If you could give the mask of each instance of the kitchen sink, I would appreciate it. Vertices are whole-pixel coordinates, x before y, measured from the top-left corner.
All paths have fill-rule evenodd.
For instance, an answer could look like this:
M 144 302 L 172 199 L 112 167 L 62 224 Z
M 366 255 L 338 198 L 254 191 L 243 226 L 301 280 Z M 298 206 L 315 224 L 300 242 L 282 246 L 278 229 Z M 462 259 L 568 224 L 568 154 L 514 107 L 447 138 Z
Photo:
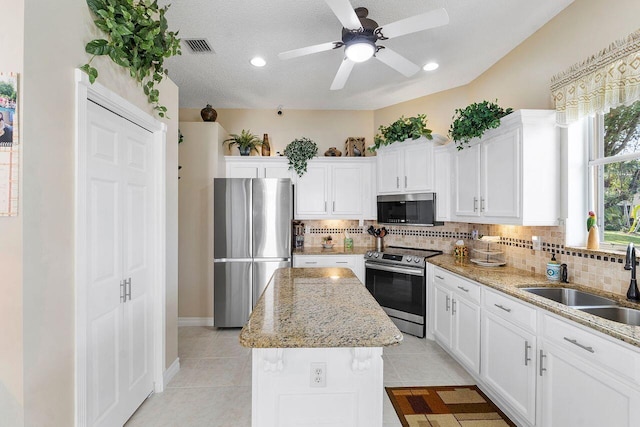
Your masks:
M 616 301 L 583 291 L 567 288 L 537 287 L 530 287 L 526 288 L 522 288 L 522 290 L 526 291 L 571 307 L 589 307 L 612 306 L 617 306 Z
M 613 321 L 629 325 L 640 326 L 640 310 L 623 307 L 591 307 L 589 308 L 578 308 L 578 310 L 604 318 Z

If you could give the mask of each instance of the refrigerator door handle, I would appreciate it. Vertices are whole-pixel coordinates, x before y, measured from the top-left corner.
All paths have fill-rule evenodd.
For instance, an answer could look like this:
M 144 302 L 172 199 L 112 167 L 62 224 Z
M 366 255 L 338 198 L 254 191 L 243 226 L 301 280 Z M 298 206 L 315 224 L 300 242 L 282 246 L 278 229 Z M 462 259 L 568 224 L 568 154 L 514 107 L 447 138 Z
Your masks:
M 290 261 L 290 258 L 286 257 L 282 257 L 284 258 L 255 258 L 254 257 L 253 262 L 285 262 Z
M 214 259 L 214 263 L 219 263 L 238 262 L 252 262 L 255 260 L 252 258 L 221 258 L 217 259 Z

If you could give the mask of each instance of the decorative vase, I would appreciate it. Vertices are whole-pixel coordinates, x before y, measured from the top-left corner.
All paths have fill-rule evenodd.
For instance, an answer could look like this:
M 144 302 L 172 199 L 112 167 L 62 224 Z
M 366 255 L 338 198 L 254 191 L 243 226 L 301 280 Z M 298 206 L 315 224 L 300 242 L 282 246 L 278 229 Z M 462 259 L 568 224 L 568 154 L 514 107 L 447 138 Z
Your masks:
M 251 151 L 251 147 L 241 147 L 239 146 L 238 148 L 241 156 L 249 156 Z
M 201 116 L 204 122 L 215 122 L 217 117 L 217 111 L 209 104 L 207 104 L 206 107 L 201 110 Z
M 268 134 L 265 133 L 263 136 L 262 149 L 261 147 L 262 155 L 263 156 L 270 156 L 270 146 Z
M 587 249 L 591 249 L 595 250 L 599 249 L 599 235 L 598 230 L 596 225 L 593 225 L 588 232 Z

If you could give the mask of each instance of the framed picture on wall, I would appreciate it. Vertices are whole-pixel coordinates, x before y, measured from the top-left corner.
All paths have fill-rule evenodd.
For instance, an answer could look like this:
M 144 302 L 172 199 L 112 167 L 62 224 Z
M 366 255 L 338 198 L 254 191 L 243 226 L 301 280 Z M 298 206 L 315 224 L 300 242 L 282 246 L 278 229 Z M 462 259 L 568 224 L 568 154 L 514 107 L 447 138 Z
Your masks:
M 0 217 L 5 216 L 15 216 L 18 212 L 18 190 L 19 144 L 18 121 L 17 117 L 18 83 L 18 78 L 17 73 L 8 73 L 0 71 Z

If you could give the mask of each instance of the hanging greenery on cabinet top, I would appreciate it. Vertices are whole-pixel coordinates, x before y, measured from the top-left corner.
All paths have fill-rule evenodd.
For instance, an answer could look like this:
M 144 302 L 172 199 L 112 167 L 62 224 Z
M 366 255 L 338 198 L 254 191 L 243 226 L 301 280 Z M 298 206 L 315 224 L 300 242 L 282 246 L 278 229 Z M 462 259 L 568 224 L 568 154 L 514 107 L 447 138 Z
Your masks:
M 503 109 L 497 104 L 497 99 L 495 103 L 486 101 L 471 104 L 463 109 L 456 109 L 454 113 L 453 122 L 450 127 L 449 132 L 449 136 L 455 141 L 457 150 L 461 150 L 467 146 L 470 140 L 476 137 L 481 137 L 486 130 L 499 127 L 501 122 L 501 118 L 513 112 L 512 108 Z
M 415 117 L 410 117 L 406 118 L 402 116 L 397 120 L 388 126 L 379 126 L 378 133 L 374 138 L 374 144 L 368 148 L 372 153 L 382 146 L 386 146 L 395 142 L 400 142 L 409 139 L 415 140 L 423 136 L 430 140 L 432 139 L 432 130 L 426 128 L 427 119 L 425 114 L 420 114 Z
M 95 16 L 94 22 L 99 29 L 106 33 L 108 39 L 96 39 L 89 42 L 85 48 L 86 52 L 93 55 L 87 64 L 80 68 L 88 74 L 91 83 L 95 82 L 99 72 L 90 64 L 96 56 L 108 55 L 115 63 L 129 70 L 130 75 L 140 83 L 149 103 L 152 104 L 160 117 L 166 117 L 167 108 L 159 103 L 159 92 L 156 86 L 167 75 L 167 71 L 163 66 L 164 59 L 181 53 L 178 32 L 169 31 L 165 14 L 170 5 L 159 7 L 156 0 L 86 0 L 88 6 Z

